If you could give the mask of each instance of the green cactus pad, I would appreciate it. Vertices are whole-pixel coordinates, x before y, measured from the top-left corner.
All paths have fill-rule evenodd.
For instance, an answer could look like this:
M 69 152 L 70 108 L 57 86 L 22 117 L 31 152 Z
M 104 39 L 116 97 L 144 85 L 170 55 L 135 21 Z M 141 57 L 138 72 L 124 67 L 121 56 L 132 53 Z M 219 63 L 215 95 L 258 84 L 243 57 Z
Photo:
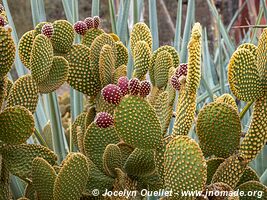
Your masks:
M 100 52 L 99 61 L 99 72 L 101 84 L 102 88 L 109 84 L 113 82 L 113 76 L 115 68 L 115 56 L 113 50 L 110 45 L 104 45 L 101 50 Z
M 49 149 L 45 147 L 40 145 L 31 144 L 22 144 L 20 145 L 8 145 L 3 147 L 1 151 L 3 157 L 6 161 L 7 166 L 11 173 L 23 179 L 31 178 L 32 166 L 32 162 L 36 157 L 40 157 L 45 159 L 47 161 L 52 165 L 56 163 L 55 162 L 57 158 L 55 154 Z
M 15 60 L 15 44 L 12 38 L 11 34 L 11 30 L 10 28 L 7 30 L 3 27 L 0 26 L 0 33 L 1 43 L 0 50 L 1 54 L 0 59 L 0 78 L 1 78 L 7 74 L 10 70 Z
M 211 181 L 213 176 L 220 165 L 220 164 L 224 162 L 225 159 L 223 158 L 211 158 L 206 161 L 207 167 L 207 180 L 206 184 L 211 184 Z
M 159 52 L 157 57 L 155 61 L 154 72 L 154 74 L 155 86 L 159 88 L 159 89 L 166 86 L 168 82 L 169 69 L 172 67 L 173 67 L 173 62 L 172 55 L 166 51 L 162 51 L 160 52 Z
M 200 83 L 201 71 L 200 65 L 201 63 L 201 51 L 202 29 L 200 24 L 199 23 L 195 23 L 193 27 L 190 40 L 187 49 L 188 47 L 188 55 L 189 53 L 188 60 L 188 70 L 186 80 L 186 88 L 189 92 L 191 91 L 195 93 L 198 88 Z
M 214 175 L 212 179 L 211 183 L 221 182 L 225 183 L 231 187 L 231 188 L 235 188 L 246 168 L 248 163 L 241 155 L 233 155 L 228 158 L 219 166 Z
M 161 137 L 161 128 L 160 123 L 155 111 L 151 105 L 145 100 L 137 96 L 125 96 L 122 100 L 116 109 L 114 114 L 115 122 L 115 126 L 118 134 L 123 141 L 128 144 L 141 149 L 156 149 L 160 145 Z
M 122 42 L 118 41 L 117 41 L 115 45 L 116 45 L 117 58 L 116 61 L 115 68 L 117 68 L 121 66 L 122 65 L 127 65 L 128 63 L 128 50 L 124 45 Z
M 75 89 L 89 96 L 95 96 L 99 87 L 99 83 L 95 80 L 96 74 L 96 73 L 100 73 L 94 69 L 90 66 L 90 60 L 91 50 L 87 47 L 84 45 L 79 44 L 75 44 L 66 55 L 66 59 L 68 60 L 69 64 L 69 72 L 68 83 Z
M 30 60 L 31 54 L 32 49 L 34 40 L 34 30 L 32 30 L 27 32 L 21 37 L 21 38 L 18 45 L 18 51 L 21 62 L 25 65 L 23 66 L 27 67 L 29 69 L 31 69 L 31 64 Z
M 176 69 L 179 65 L 180 61 L 179 55 L 175 48 L 171 46 L 167 45 L 166 45 L 159 47 L 155 52 L 154 50 L 151 60 L 151 65 L 149 67 L 149 71 L 150 79 L 152 83 L 152 85 L 155 85 L 154 71 L 155 63 L 157 57 L 160 52 L 165 51 L 166 51 L 172 55 L 173 65 Z
M 32 200 L 36 200 L 37 198 L 37 194 L 32 183 L 28 183 L 26 187 L 25 186 L 24 196 L 29 199 Z
M 134 62 L 134 77 L 138 78 L 139 80 L 143 80 L 148 70 L 149 65 L 150 67 L 151 57 L 151 49 L 148 44 L 144 41 L 139 41 L 135 44 L 134 55 L 135 55 Z
M 123 65 L 119 66 L 116 70 L 115 68 L 114 75 L 114 81 L 113 79 L 114 84 L 116 84 L 119 78 L 125 76 L 127 76 L 127 67 L 126 65 Z
M 122 164 L 123 164 L 125 163 L 127 159 L 134 150 L 134 148 L 127 144 L 123 142 L 119 142 L 117 145 L 120 149 L 122 156 Z
M 89 195 L 92 195 L 92 191 L 95 189 L 98 189 L 99 191 L 99 195 L 103 194 L 105 191 L 106 190 L 111 190 L 113 186 L 114 180 L 114 179 L 110 177 L 105 175 L 104 173 L 100 171 L 96 165 L 89 159 L 88 158 L 89 168 L 89 175 L 85 191 L 83 191 Z
M 54 200 L 79 200 L 82 195 L 82 193 L 85 189 L 89 174 L 89 164 L 86 157 L 83 154 L 79 153 L 72 153 L 67 156 L 67 157 L 61 169 L 60 170 L 58 175 L 55 181 L 54 190 Z
M 5 76 L 1 78 L 0 76 L 0 111 L 2 106 L 2 105 L 5 99 L 6 95 L 7 91 L 6 93 L 7 81 L 7 77 Z
M 54 169 L 47 161 L 42 158 L 37 157 L 37 158 L 34 159 L 32 165 L 32 180 L 34 187 L 34 188 L 37 192 L 37 194 L 40 199 L 40 200 L 53 199 L 53 193 L 54 183 L 56 179 L 56 173 Z
M 260 75 L 257 66 L 255 65 L 256 61 L 255 59 L 258 59 L 248 50 L 244 48 L 239 48 L 241 49 L 236 50 L 232 56 L 229 63 L 228 68 L 228 76 L 230 88 L 234 95 L 239 99 L 247 102 L 249 101 L 253 101 L 257 99 L 261 96 L 262 96 L 262 88 Z
M 251 181 L 244 183 L 238 187 L 237 186 L 236 190 L 243 191 L 245 192 L 243 193 L 247 195 L 241 196 L 240 195 L 240 200 L 254 200 L 263 199 L 267 199 L 267 187 L 261 183 L 256 181 Z M 252 196 L 251 194 L 256 194 Z
M 84 133 L 85 132 L 87 127 L 86 128 L 85 123 L 87 112 L 83 112 L 77 116 L 71 127 L 72 135 L 73 143 L 76 145 L 78 145 L 77 134 L 78 131 L 77 128 L 80 127 L 81 131 L 82 132 Z
M 13 82 L 8 78 L 6 79 L 7 83 L 5 90 L 7 91 L 5 91 L 6 93 L 5 98 L 5 102 L 7 100 L 10 93 L 11 89 L 13 86 Z
M 212 102 L 202 108 L 198 115 L 196 130 L 199 139 L 199 143 L 205 157 L 214 155 L 218 157 L 226 158 L 233 154 L 239 147 L 241 130 L 241 123 L 240 118 L 236 110 L 232 106 L 228 106 L 226 103 L 216 102 Z
M 52 66 L 53 60 L 53 48 L 51 43 L 49 39 L 45 36 L 41 34 L 40 34 L 35 37 L 33 45 L 30 62 L 31 62 L 31 67 L 32 75 L 36 82 L 39 83 L 43 81 L 49 74 L 49 72 Z
M 243 48 L 249 50 L 250 52 L 251 53 L 252 53 L 255 58 L 257 55 L 257 46 L 253 45 L 255 44 L 249 43 L 243 43 L 245 44 L 241 44 L 238 48 L 239 49 Z
M 147 43 L 151 51 L 152 47 L 152 35 L 149 28 L 145 23 L 141 22 L 134 24 L 132 31 L 130 35 L 130 44 L 131 52 L 133 56 L 133 58 L 135 58 L 135 54 L 134 50 L 136 45 L 139 41 L 143 41 Z
M 166 147 L 166 151 L 164 155 L 164 164 L 165 164 L 164 168 L 165 174 L 164 178 L 166 189 L 168 190 L 172 189 L 174 193 L 184 191 L 202 191 L 205 185 L 207 177 L 207 168 L 206 163 L 200 148 L 197 143 L 193 140 L 186 136 L 177 136 L 172 139 Z M 177 197 L 181 198 L 181 193 Z
M 113 144 L 110 144 L 106 146 L 103 156 L 103 167 L 106 174 L 110 176 L 115 177 L 116 175 L 115 168 L 122 168 L 122 155 L 120 149 L 117 145 Z
M 100 92 L 99 92 L 96 97 L 95 103 L 96 105 L 96 110 L 97 114 L 99 112 L 107 112 L 112 115 L 114 114 L 114 110 L 116 107 L 116 105 L 114 104 L 109 103 L 106 101 L 104 99 Z
M 265 144 L 267 136 L 267 95 L 256 100 L 253 111 L 252 118 L 249 128 L 248 132 L 246 134 L 244 139 L 241 144 L 240 148 L 240 152 L 244 155 L 246 159 L 250 160 L 250 161 L 254 159 L 262 149 Z
M 103 31 L 105 30 L 92 28 L 88 30 L 87 30 L 86 34 L 83 36 L 82 40 L 82 44 L 83 44 L 90 48 L 92 43 L 96 37 L 106 32 Z
M 84 149 L 87 156 L 87 157 L 91 159 L 99 169 L 103 169 L 103 164 L 102 157 L 106 147 L 109 144 L 115 144 L 119 142 L 119 139 L 116 132 L 114 127 L 113 126 L 108 128 L 100 128 L 94 123 L 92 123 L 87 129 L 85 134 L 84 141 Z
M 224 183 L 220 182 L 216 183 L 214 183 L 207 186 L 206 187 L 205 191 L 203 191 L 204 194 L 207 193 L 208 199 L 223 200 L 239 200 L 239 199 L 238 195 L 235 195 L 234 190 L 228 185 Z M 229 195 L 228 197 L 227 195 L 227 191 Z
M 52 127 L 50 121 L 49 121 L 44 127 L 42 131 L 42 135 L 48 147 L 52 150 L 53 150 L 53 142 Z
M 148 150 L 136 148 L 135 149 L 130 155 L 126 161 L 124 165 L 124 170 L 125 170 L 127 174 L 134 176 L 139 176 L 139 177 L 152 175 L 156 169 L 154 158 L 154 150 Z
M 54 22 L 53 21 L 53 26 L 54 32 L 52 38 L 51 36 L 51 41 L 55 52 L 58 53 L 67 53 L 71 48 L 73 44 L 75 35 L 74 30 L 72 26 L 68 21 L 64 20 L 58 20 Z
M 34 130 L 34 120 L 33 116 L 30 111 L 25 108 L 21 106 L 16 106 L 12 107 L 9 107 L 5 109 L 1 114 L 0 112 L 0 141 L 1 141 L 8 144 L 18 144 L 26 142 L 27 139 L 33 134 Z
M 267 90 L 267 60 L 266 56 L 267 50 L 266 44 L 267 38 L 267 29 L 265 28 L 262 33 L 259 39 L 258 46 L 256 54 L 257 65 L 259 73 L 260 76 L 262 80 L 263 86 L 265 93 Z
M 164 188 L 163 180 L 161 179 L 159 175 L 156 172 L 154 173 L 150 176 L 138 178 L 137 187 L 140 190 L 146 189 L 150 191 L 158 191 L 163 188 Z
M 85 121 L 85 127 L 87 128 L 94 120 L 96 115 L 96 111 L 95 106 L 92 106 L 88 109 Z
M 250 167 L 248 166 L 245 170 L 236 186 L 237 188 L 240 185 L 245 183 L 249 181 L 259 181 L 257 182 L 261 181 L 259 179 L 259 175 L 258 177 L 257 172 Z
M 234 98 L 229 94 L 224 94 L 220 96 L 217 98 L 216 97 L 216 102 L 223 102 L 227 104 L 228 106 L 232 106 L 238 113 L 238 108 Z
M 6 200 L 8 199 L 12 199 L 10 189 L 10 173 L 8 169 L 8 166 L 7 166 L 5 161 L 1 158 L 1 154 L 0 153 L 0 164 L 1 168 L 0 173 L 0 199 Z M 1 161 L 2 160 L 2 163 Z
M 10 107 L 18 105 L 22 106 L 26 108 L 33 113 L 35 112 L 37 106 L 38 100 L 38 88 L 36 82 L 31 75 L 24 75 L 15 81 L 13 86 L 11 89 L 10 94 L 7 101 L 7 107 Z

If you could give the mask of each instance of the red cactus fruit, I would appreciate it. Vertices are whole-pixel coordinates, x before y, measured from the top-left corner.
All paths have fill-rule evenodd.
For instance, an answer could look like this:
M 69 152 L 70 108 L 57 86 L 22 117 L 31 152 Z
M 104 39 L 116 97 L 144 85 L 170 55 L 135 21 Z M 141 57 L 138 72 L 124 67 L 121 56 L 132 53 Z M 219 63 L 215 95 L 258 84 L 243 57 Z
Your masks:
M 97 114 L 96 117 L 95 122 L 98 127 L 103 128 L 107 128 L 113 125 L 114 123 L 114 121 L 112 117 L 109 113 L 105 112 L 101 112 Z
M 188 64 L 187 63 L 183 63 L 181 64 L 180 64 L 179 68 L 176 69 L 175 75 L 176 75 L 178 79 L 182 76 L 187 76 Z
M 87 24 L 86 23 L 82 21 L 79 21 L 74 24 L 74 29 L 77 34 L 84 35 L 86 33 L 87 29 Z
M 149 94 L 151 90 L 151 85 L 149 81 L 145 80 L 143 81 L 141 81 L 140 86 L 140 91 L 139 93 L 141 97 L 146 97 L 148 94 L 149 96 Z
M 181 86 L 181 84 L 179 80 L 176 75 L 173 75 L 171 78 L 171 84 L 174 89 L 179 91 Z
M 117 84 L 120 89 L 122 95 L 125 96 L 127 93 L 128 95 L 128 85 L 129 81 L 127 77 L 126 76 L 122 76 L 124 77 L 120 77 L 118 80 L 118 83 Z
M 90 29 L 94 27 L 94 21 L 92 17 L 88 17 L 83 21 L 86 23 L 87 27 L 87 29 Z
M 94 16 L 93 19 L 93 24 L 94 28 L 98 29 L 97 28 L 99 27 L 100 23 L 100 17 L 98 16 Z
M 42 31 L 42 35 L 43 33 L 46 37 L 51 38 L 54 32 L 53 25 L 51 24 L 45 24 L 42 28 L 41 33 Z
M 0 16 L 0 26 L 3 27 L 5 26 L 5 22 L 4 18 Z
M 121 91 L 120 93 L 120 89 L 117 85 L 113 84 L 110 84 L 106 86 L 102 89 L 101 93 L 105 101 L 107 101 L 109 103 L 117 105 L 120 103 L 122 96 Z
M 129 92 L 133 95 L 138 95 L 140 91 L 140 81 L 136 78 L 134 78 L 130 80 L 129 83 Z

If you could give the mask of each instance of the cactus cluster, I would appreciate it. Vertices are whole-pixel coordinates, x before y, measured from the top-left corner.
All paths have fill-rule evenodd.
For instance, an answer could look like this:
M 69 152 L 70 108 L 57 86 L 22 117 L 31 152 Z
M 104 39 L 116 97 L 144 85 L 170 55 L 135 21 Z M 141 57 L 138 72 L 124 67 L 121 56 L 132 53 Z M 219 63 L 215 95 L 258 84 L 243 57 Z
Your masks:
M 1 21 L 5 17 L 0 17 L 1 56 L 0 61 L 0 157 L 0 199 L 10 199 L 9 174 L 16 175 L 27 183 L 24 199 L 44 200 L 116 199 L 116 197 L 102 197 L 105 191 L 127 190 L 138 191 L 137 196 L 130 199 L 141 199 L 140 191 L 145 188 L 151 190 L 167 189 L 174 192 L 172 197 L 164 197 L 168 199 L 201 199 L 201 197 L 181 197 L 181 191 L 200 191 L 221 190 L 234 191 L 238 189 L 246 191 L 262 190 L 266 199 L 267 188 L 259 182 L 259 177 L 248 165 L 260 152 L 267 139 L 267 97 L 266 48 L 267 28 L 263 31 L 258 46 L 247 44 L 241 45 L 232 56 L 229 65 L 229 84 L 232 92 L 239 99 L 245 101 L 255 101 L 252 119 L 248 132 L 241 141 L 242 125 L 234 97 L 226 93 L 204 106 L 196 116 L 196 99 L 201 77 L 201 53 L 202 29 L 199 23 L 194 24 L 188 46 L 188 63 L 180 63 L 179 54 L 172 46 L 164 45 L 152 52 L 152 36 L 147 24 L 140 22 L 135 24 L 130 35 L 130 50 L 133 57 L 134 72 L 131 78 L 127 78 L 126 69 L 129 54 L 128 50 L 114 33 L 109 34 L 99 28 L 100 18 L 96 16 L 77 22 L 73 25 L 63 19 L 52 22 L 41 22 L 32 30 L 25 33 L 20 40 L 18 48 L 20 60 L 31 72 L 12 83 L 7 77 L 15 59 L 15 45 L 11 35 L 11 29 L 6 29 L 1 26 Z M 27 144 L 27 139 L 34 134 L 34 114 L 40 94 L 53 92 L 66 82 L 72 87 L 90 97 L 90 105 L 75 120 L 69 128 L 68 120 L 64 125 L 71 133 L 77 152 L 70 152 L 62 163 L 58 163 L 53 149 L 51 124 L 47 124 L 41 134 L 46 142 L 48 147 L 37 144 Z M 69 117 L 69 102 L 61 98 L 61 108 L 63 119 Z M 187 136 L 194 123 L 199 143 Z M 81 43 L 74 44 L 75 33 L 82 37 Z M 168 130 L 172 117 L 175 117 L 173 130 Z M 176 92 L 178 93 L 176 112 L 173 114 Z M 94 197 L 94 189 L 99 189 L 99 198 Z

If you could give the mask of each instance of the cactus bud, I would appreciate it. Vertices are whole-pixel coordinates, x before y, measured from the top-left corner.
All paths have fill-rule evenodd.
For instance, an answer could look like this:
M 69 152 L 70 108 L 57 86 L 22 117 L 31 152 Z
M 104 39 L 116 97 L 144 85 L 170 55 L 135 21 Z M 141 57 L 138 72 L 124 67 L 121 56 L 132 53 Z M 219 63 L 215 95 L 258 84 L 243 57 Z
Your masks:
M 142 97 L 146 97 L 148 94 L 149 96 L 149 94 L 151 90 L 151 85 L 149 81 L 145 80 L 143 81 L 141 81 L 140 88 L 140 96 Z
M 125 96 L 128 92 L 128 85 L 129 81 L 127 77 L 126 76 L 122 76 L 124 77 L 120 77 L 118 80 L 118 83 L 117 84 L 120 89 L 122 95 Z
M 0 26 L 3 27 L 5 26 L 5 22 L 4 18 L 0 16 Z
M 51 38 L 54 32 L 53 25 L 51 24 L 45 24 L 42 28 L 41 33 L 42 31 L 42 35 L 43 33 L 46 37 Z
M 93 19 L 93 24 L 94 28 L 98 29 L 97 28 L 99 27 L 100 23 L 100 17 L 98 16 L 94 16 Z
M 136 78 L 134 78 L 130 80 L 129 83 L 129 90 L 132 95 L 138 95 L 140 91 L 140 81 Z
M 86 32 L 87 28 L 87 24 L 86 23 L 82 21 L 79 21 L 74 24 L 74 29 L 77 34 L 84 35 Z
M 96 115 L 96 118 L 95 122 L 98 127 L 103 128 L 107 128 L 113 125 L 114 123 L 114 121 L 112 117 L 109 113 L 105 112 L 101 112 Z
M 180 64 L 179 68 L 177 68 L 175 74 L 178 78 L 183 75 L 184 76 L 188 75 L 187 74 L 188 64 L 187 63 L 184 63 Z
M 116 105 L 120 103 L 122 96 L 121 91 L 120 93 L 120 89 L 117 85 L 111 84 L 110 84 L 106 86 L 102 89 L 102 92 L 101 92 L 104 99 L 106 101 L 109 103 L 114 104 Z
M 174 89 L 178 91 L 180 90 L 181 85 L 179 80 L 176 75 L 173 75 L 171 78 L 171 84 Z
M 94 21 L 92 17 L 88 17 L 83 21 L 86 23 L 87 27 L 87 29 L 90 29 L 94 27 Z

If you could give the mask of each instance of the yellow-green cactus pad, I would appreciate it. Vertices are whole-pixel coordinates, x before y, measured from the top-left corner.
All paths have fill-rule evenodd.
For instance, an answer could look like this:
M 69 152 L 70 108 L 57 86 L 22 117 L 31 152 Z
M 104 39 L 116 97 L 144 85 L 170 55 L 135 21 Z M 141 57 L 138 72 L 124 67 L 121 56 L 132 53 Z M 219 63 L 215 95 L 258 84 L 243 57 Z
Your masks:
M 6 165 L 4 160 L 3 159 L 1 163 L 1 154 L 0 156 L 0 163 L 1 167 L 0 174 L 0 199 L 6 200 L 7 199 L 12 199 L 10 189 L 10 173 L 8 169 L 8 166 Z
M 12 88 L 11 89 L 10 94 L 7 101 L 7 107 L 11 107 L 17 105 L 23 106 L 33 113 L 35 112 L 37 106 L 38 100 L 38 89 L 36 81 L 35 81 L 31 75 L 24 75 L 14 82 L 14 84 Z
M 245 44 L 241 44 L 238 48 L 239 49 L 243 48 L 249 50 L 250 52 L 251 53 L 252 53 L 255 58 L 257 55 L 257 46 L 251 43 L 243 43 Z
M 214 175 L 212 179 L 211 183 L 221 182 L 225 183 L 231 187 L 231 188 L 235 188 L 246 168 L 248 163 L 241 155 L 233 155 L 228 158 L 219 166 Z
M 124 164 L 129 156 L 134 150 L 135 149 L 131 146 L 123 142 L 119 142 L 117 145 L 120 149 L 122 156 L 122 164 Z
M 15 60 L 15 44 L 11 36 L 11 31 L 10 27 L 7 31 L 4 27 L 0 27 L 0 36 L 1 40 L 0 53 L 1 53 L 0 60 L 0 78 L 1 78 L 7 74 L 10 70 Z
M 122 100 L 116 109 L 114 114 L 115 122 L 115 126 L 118 134 L 122 140 L 126 143 L 138 148 L 143 149 L 156 149 L 160 144 L 162 136 L 161 132 L 161 128 L 159 120 L 153 107 L 145 100 L 137 96 L 125 96 Z
M 156 87 L 161 88 L 166 86 L 168 82 L 169 69 L 172 67 L 173 67 L 173 61 L 172 56 L 169 52 L 164 50 L 164 51 L 159 52 L 157 57 L 155 61 L 154 71 L 154 75 L 155 85 Z
M 155 52 L 154 50 L 151 60 L 151 65 L 149 67 L 149 73 L 152 84 L 155 85 L 154 72 L 155 62 L 157 57 L 160 52 L 165 51 L 166 51 L 172 55 L 173 63 L 173 65 L 176 69 L 179 65 L 180 61 L 179 55 L 175 48 L 171 46 L 167 45 L 166 45 L 159 47 Z
M 48 22 L 41 22 L 37 24 L 34 30 L 33 34 L 34 38 L 38 35 L 41 34 L 42 30 L 42 28 L 44 25 L 50 23 Z
M 88 110 L 86 115 L 85 122 L 85 127 L 87 128 L 94 120 L 96 115 L 96 111 L 95 106 L 91 106 Z M 86 132 L 86 129 L 85 130 Z
M 32 49 L 34 40 L 34 30 L 32 30 L 27 32 L 21 37 L 21 38 L 18 45 L 18 51 L 21 62 L 25 65 L 23 66 L 27 67 L 29 69 L 31 69 L 31 64 L 30 60 L 31 54 Z
M 156 167 L 154 159 L 154 150 L 148 150 L 136 148 L 135 149 L 130 155 L 126 161 L 124 165 L 124 170 L 125 170 L 127 174 L 134 176 L 142 177 L 143 176 L 148 176 L 152 174 L 153 174 L 156 169 Z
M 236 110 L 232 106 L 228 106 L 226 103 L 216 102 L 212 102 L 201 109 L 198 115 L 196 128 L 196 132 L 199 139 L 199 143 L 205 157 L 214 155 L 218 157 L 226 158 L 233 154 L 239 147 L 241 130 L 241 123 L 240 118 Z
M 212 159 L 208 159 L 206 162 L 207 166 L 207 180 L 206 184 L 210 184 L 213 176 L 220 165 L 220 164 L 224 162 L 225 159 L 223 158 L 210 158 Z
M 83 154 L 79 153 L 72 153 L 67 156 L 67 157 L 61 169 L 60 170 L 58 175 L 55 181 L 54 190 L 54 200 L 79 200 L 82 195 L 82 193 L 85 189 L 89 174 L 89 164 L 86 157 Z
M 164 188 L 163 180 L 162 180 L 156 172 L 155 170 L 155 174 L 154 172 L 151 176 L 143 177 L 138 177 L 137 188 L 139 190 L 148 189 L 146 190 L 153 191 L 158 191 L 163 188 Z
M 119 147 L 115 144 L 110 144 L 106 146 L 103 156 L 103 167 L 106 174 L 110 176 L 115 177 L 116 175 L 115 168 L 122 168 L 122 155 Z
M 208 199 L 223 200 L 239 200 L 238 194 L 233 192 L 235 191 L 228 185 L 224 183 L 220 182 L 216 183 L 214 183 L 207 186 L 206 185 L 205 191 L 203 191 L 204 196 L 206 193 Z M 200 199 L 196 198 L 199 200 L 202 200 Z
M 89 96 L 95 96 L 99 87 L 99 83 L 95 80 L 96 74 L 96 73 L 100 73 L 94 69 L 90 66 L 90 57 L 91 53 L 90 48 L 86 47 L 85 45 L 79 44 L 75 44 L 69 51 L 66 56 L 65 58 L 68 60 L 69 64 L 69 72 L 68 83 L 75 89 Z
M 44 127 L 42 131 L 42 135 L 48 147 L 52 150 L 53 150 L 53 140 L 52 129 L 50 121 L 48 121 L 46 125 Z
M 33 200 L 37 199 L 37 194 L 33 186 L 32 181 L 30 184 L 29 182 L 25 188 L 24 193 L 24 195 L 25 197 L 30 199 L 32 200 L 33 198 Z
M 188 60 L 188 71 L 186 79 L 186 89 L 189 91 L 196 92 L 196 91 L 198 88 L 200 83 L 201 71 L 201 53 L 202 29 L 200 24 L 199 23 L 195 23 L 193 27 L 190 40 L 187 49 L 188 47 L 188 55 L 189 53 Z
M 127 67 L 126 65 L 123 65 L 119 66 L 119 67 L 115 69 L 114 74 L 114 79 L 113 83 L 116 84 L 119 78 L 125 76 L 127 76 Z
M 117 68 L 121 66 L 122 65 L 127 65 L 128 63 L 128 50 L 124 45 L 122 42 L 118 41 L 116 41 L 116 47 L 117 57 L 115 67 Z
M 241 144 L 240 148 L 240 152 L 244 155 L 246 159 L 250 160 L 250 161 L 254 159 L 262 149 L 265 144 L 267 136 L 267 96 L 263 96 L 255 102 L 252 118 L 249 128 L 248 132 L 246 134 L 244 139 Z
M 30 62 L 31 62 L 31 67 L 32 75 L 36 82 L 39 83 L 43 81 L 49 74 L 49 72 L 52 66 L 53 60 L 53 48 L 51 43 L 49 39 L 45 36 L 41 34 L 40 34 L 35 37 L 33 45 Z
M 48 77 L 38 84 L 39 89 L 40 93 L 50 93 L 56 90 L 63 84 L 67 81 L 69 73 L 69 66 L 68 61 L 64 58 L 60 56 L 55 56 L 53 59 L 53 63 L 50 71 Z
M 167 132 L 167 130 L 169 126 L 173 113 L 173 108 L 172 104 L 169 104 L 169 95 L 168 91 L 164 91 L 166 92 L 161 93 L 156 100 L 155 104 L 155 108 L 157 115 L 159 118 L 161 125 L 162 135 L 164 136 Z
M 80 128 L 82 133 L 84 133 L 85 132 L 87 127 L 85 126 L 85 122 L 87 114 L 87 112 L 83 112 L 77 116 L 75 120 L 71 126 L 71 128 L 73 143 L 76 145 L 78 145 L 77 135 L 78 129 L 79 126 Z
M 135 57 L 134 50 L 136 45 L 139 41 L 143 41 L 147 43 L 150 49 L 152 49 L 152 36 L 151 32 L 149 28 L 145 23 L 141 22 L 134 24 L 132 31 L 130 35 L 130 44 L 131 52 L 133 56 L 134 59 Z
M 96 107 L 96 111 L 97 113 L 100 112 L 106 112 L 112 115 L 114 114 L 114 111 L 116 107 L 116 105 L 114 104 L 109 103 L 106 101 L 104 99 L 100 92 L 99 92 L 96 97 L 95 103 Z
M 144 79 L 144 77 L 146 74 L 150 65 L 151 59 L 151 49 L 148 44 L 144 41 L 139 41 L 135 44 L 134 53 L 135 56 L 134 61 L 134 77 L 138 78 L 140 80 Z
M 105 30 L 92 28 L 88 30 L 87 30 L 86 34 L 83 36 L 82 40 L 82 44 L 83 44 L 90 48 L 92 43 L 96 37 L 106 32 L 103 31 Z
M 98 169 L 98 167 L 89 159 L 88 158 L 89 168 L 89 175 L 85 191 L 84 192 L 92 196 L 92 192 L 94 189 L 98 189 L 99 191 L 99 195 L 103 194 L 106 190 L 111 190 L 113 186 L 114 180 L 112 177 L 106 175 Z
M 257 182 L 261 181 L 259 179 L 259 175 L 258 177 L 257 172 L 250 167 L 248 166 L 245 170 L 236 186 L 237 188 L 240 185 L 245 183 L 249 181 L 259 181 Z
M 247 102 L 249 101 L 253 101 L 257 99 L 261 96 L 262 96 L 262 87 L 260 74 L 258 69 L 255 63 L 256 63 L 256 59 L 259 60 L 259 58 L 254 57 L 254 55 L 248 50 L 244 48 L 239 48 L 241 49 L 236 50 L 232 56 L 229 63 L 228 68 L 228 76 L 230 88 L 234 95 L 239 99 Z
M 261 183 L 256 181 L 251 181 L 244 183 L 238 187 L 237 186 L 236 190 L 241 191 L 243 191 L 245 195 L 239 197 L 241 198 L 238 199 L 243 200 L 254 200 L 263 199 L 267 199 L 267 187 Z M 256 195 L 251 195 L 251 194 L 255 194 Z
M 37 158 L 34 159 L 32 165 L 32 181 L 35 189 L 40 200 L 53 199 L 53 195 L 54 183 L 56 179 L 56 173 L 54 169 L 45 159 L 37 157 Z
M 1 78 L 0 76 L 0 110 L 1 108 L 3 103 L 5 99 L 6 95 L 7 91 L 6 93 L 7 81 L 7 77 L 5 76 Z
M 87 156 L 87 157 L 91 159 L 99 169 L 103 169 L 103 164 L 102 157 L 106 147 L 109 144 L 115 144 L 119 142 L 119 138 L 118 137 L 115 129 L 113 126 L 106 128 L 100 128 L 94 123 L 92 123 L 87 129 L 85 134 L 84 141 L 84 149 Z
M 12 107 L 9 107 L 5 109 L 1 114 L 0 112 L 0 141 L 1 141 L 8 144 L 18 144 L 26 142 L 27 139 L 33 134 L 34 130 L 34 120 L 33 116 L 30 111 L 25 108 L 21 106 L 16 106 Z
M 181 191 L 201 191 L 204 189 L 207 177 L 207 168 L 206 163 L 201 150 L 198 145 L 195 141 L 186 136 L 177 136 L 171 140 L 167 146 L 164 156 L 164 161 L 165 165 L 164 168 L 165 174 L 164 178 L 165 184 L 167 191 L 172 189 L 174 193 L 178 191 L 177 198 L 186 199 L 185 197 L 181 198 Z M 187 199 L 193 199 L 192 197 Z
M 31 200 L 25 197 L 22 197 L 17 200 Z
M 118 35 L 114 33 L 109 33 L 109 34 L 114 40 L 116 42 L 120 41 L 120 39 Z
M 115 56 L 113 50 L 110 45 L 104 45 L 101 50 L 100 52 L 99 61 L 99 72 L 101 84 L 102 87 L 104 87 L 109 84 L 113 82 L 113 76 L 115 68 Z
M 5 89 L 6 91 L 5 102 L 7 100 L 11 90 L 12 86 L 13 88 L 13 83 L 9 78 L 5 79 L 7 80 L 7 84 Z
M 72 26 L 68 21 L 64 20 L 58 20 L 54 22 L 53 21 L 53 26 L 54 32 L 52 37 L 51 38 L 51 39 L 53 46 L 55 52 L 60 53 L 67 53 L 71 48 L 72 47 L 75 35 L 74 30 Z
M 262 33 L 259 39 L 258 46 L 256 54 L 257 65 L 259 72 L 260 77 L 261 77 L 265 93 L 267 90 L 267 60 L 266 56 L 267 50 L 266 44 L 267 38 L 267 29 L 265 28 Z
M 36 157 L 40 157 L 44 159 L 50 163 L 48 164 L 54 165 L 57 158 L 53 151 L 45 147 L 40 145 L 30 144 L 22 144 L 20 145 L 8 145 L 3 147 L 1 151 L 3 157 L 6 161 L 7 166 L 9 170 L 12 174 L 17 176 L 23 179 L 31 178 L 32 168 L 32 162 Z
M 222 95 L 217 98 L 216 97 L 216 102 L 223 102 L 227 104 L 228 106 L 232 106 L 238 113 L 238 108 L 236 103 L 233 97 L 229 94 L 224 94 Z
M 175 121 L 173 129 L 173 134 L 176 135 L 187 135 L 189 132 L 192 126 L 192 124 L 195 118 L 196 102 L 196 96 L 197 96 L 195 92 L 190 92 L 184 88 L 182 88 L 179 94 L 178 103 L 177 101 L 176 116 Z

